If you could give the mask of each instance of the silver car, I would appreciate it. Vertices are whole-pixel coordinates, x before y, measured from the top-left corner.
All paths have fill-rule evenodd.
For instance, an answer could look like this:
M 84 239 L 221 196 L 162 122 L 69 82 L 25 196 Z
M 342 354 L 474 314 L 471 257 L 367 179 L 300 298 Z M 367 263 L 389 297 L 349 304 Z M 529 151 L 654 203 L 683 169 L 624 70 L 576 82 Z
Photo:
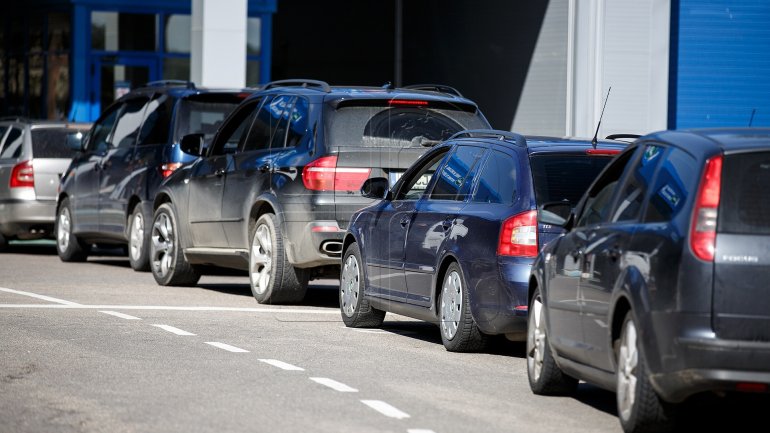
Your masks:
M 21 118 L 0 120 L 0 251 L 6 249 L 10 240 L 25 240 L 52 237 L 55 215 L 56 198 L 60 179 L 80 145 L 81 139 L 91 125 L 49 121 L 32 121 Z

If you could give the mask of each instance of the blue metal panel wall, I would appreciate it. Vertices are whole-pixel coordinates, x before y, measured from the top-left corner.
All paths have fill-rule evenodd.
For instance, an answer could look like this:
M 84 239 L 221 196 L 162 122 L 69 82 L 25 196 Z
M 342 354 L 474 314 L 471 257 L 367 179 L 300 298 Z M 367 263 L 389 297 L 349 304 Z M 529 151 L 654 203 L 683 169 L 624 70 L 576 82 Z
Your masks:
M 679 0 L 672 2 L 672 72 L 671 79 L 676 81 L 676 88 L 672 89 L 669 110 L 675 110 L 669 118 L 669 127 L 678 129 L 699 127 L 748 126 L 753 110 L 757 110 L 753 122 L 753 126 L 770 126 L 770 0 Z

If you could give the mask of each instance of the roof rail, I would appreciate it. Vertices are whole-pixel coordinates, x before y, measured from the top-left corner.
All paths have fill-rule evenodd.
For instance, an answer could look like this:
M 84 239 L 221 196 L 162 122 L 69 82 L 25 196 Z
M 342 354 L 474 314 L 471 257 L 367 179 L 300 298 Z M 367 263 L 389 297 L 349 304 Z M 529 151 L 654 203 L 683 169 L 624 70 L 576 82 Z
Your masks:
M 281 87 L 289 87 L 293 86 L 306 88 L 311 87 L 319 87 L 323 91 L 327 93 L 331 92 L 331 86 L 327 83 L 323 81 L 318 80 L 306 79 L 288 79 L 284 80 L 273 81 L 268 83 L 264 85 L 263 90 L 267 90 L 272 88 Z
M 402 87 L 403 89 L 418 90 L 433 91 L 442 93 L 451 94 L 460 97 L 464 96 L 456 89 L 448 85 L 436 84 L 415 84 Z
M 483 138 L 491 138 L 501 140 L 512 140 L 517 145 L 521 147 L 527 147 L 526 140 L 522 135 L 517 133 L 506 131 L 487 129 L 475 129 L 473 130 L 466 130 L 458 132 L 451 136 L 448 140 L 451 140 L 465 137 L 470 138 L 476 137 Z
M 190 81 L 180 80 L 157 80 L 146 83 L 145 87 L 159 87 L 180 86 L 184 86 L 189 89 L 195 89 L 196 87 L 194 83 Z
M 605 137 L 605 139 L 611 140 L 628 139 L 636 139 L 641 137 L 641 135 L 637 134 L 626 134 L 622 133 L 620 134 L 612 134 Z

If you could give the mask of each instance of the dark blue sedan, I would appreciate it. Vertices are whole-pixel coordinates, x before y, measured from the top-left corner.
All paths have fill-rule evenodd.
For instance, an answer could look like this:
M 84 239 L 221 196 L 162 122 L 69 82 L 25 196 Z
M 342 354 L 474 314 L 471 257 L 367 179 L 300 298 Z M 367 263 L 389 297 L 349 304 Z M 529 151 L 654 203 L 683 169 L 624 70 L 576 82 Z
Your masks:
M 387 311 L 439 324 L 444 345 L 449 351 L 471 351 L 483 349 L 489 335 L 504 334 L 511 340 L 526 340 L 527 295 L 529 274 L 533 260 L 542 246 L 561 233 L 560 223 L 609 160 L 626 146 L 624 142 L 602 141 L 595 147 L 587 140 L 522 136 L 504 131 L 463 131 L 427 152 L 392 185 L 385 178 L 373 178 L 364 183 L 362 193 L 382 200 L 353 214 L 343 245 L 340 290 L 340 306 L 344 323 L 350 327 L 375 327 L 381 325 Z

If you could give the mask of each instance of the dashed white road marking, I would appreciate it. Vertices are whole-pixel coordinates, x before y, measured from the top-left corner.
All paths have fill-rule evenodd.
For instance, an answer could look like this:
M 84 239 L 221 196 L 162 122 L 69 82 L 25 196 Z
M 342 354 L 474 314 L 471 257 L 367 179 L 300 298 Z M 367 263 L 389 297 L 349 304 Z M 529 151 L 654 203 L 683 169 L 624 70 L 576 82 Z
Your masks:
M 118 312 L 112 311 L 98 311 L 101 313 L 109 315 L 128 320 L 141 320 L 141 318 L 134 316 Z
M 304 314 L 334 315 L 339 316 L 339 311 L 303 309 L 295 309 L 234 307 L 213 307 L 191 306 L 153 306 L 131 305 L 89 305 L 79 304 L 63 300 L 58 300 L 40 295 L 34 296 L 36 297 L 54 302 L 58 302 L 62 305 L 42 304 L 0 304 L 0 308 L 59 309 L 87 309 L 110 310 L 148 310 L 171 311 L 200 311 L 223 312 L 240 312 L 263 313 Z M 10 288 L 4 290 L 14 293 Z
M 310 380 L 333 389 L 340 392 L 358 392 L 358 390 L 347 385 L 334 380 L 329 378 L 315 377 L 310 377 Z
M 404 419 L 410 417 L 410 415 L 383 401 L 377 400 L 361 400 L 361 402 L 373 409 L 388 417 L 399 419 Z
M 1 287 L 0 286 L 0 291 L 30 297 L 47 301 L 66 306 L 76 307 L 80 307 L 82 305 L 77 303 L 48 296 L 34 293 L 30 292 L 22 291 Z
M 278 360 L 272 359 L 259 359 L 259 361 L 263 362 L 278 368 L 289 371 L 304 371 L 304 369 L 300 367 Z
M 171 326 L 167 325 L 159 324 L 154 324 L 151 326 L 157 327 L 166 331 L 182 336 L 195 336 L 196 334 Z
M 218 348 L 232 352 L 237 353 L 249 353 L 249 351 L 244 349 L 239 348 L 234 346 L 219 342 L 205 342 L 205 343 Z
M 409 429 L 408 428 L 407 433 L 436 433 L 432 430 L 428 429 Z

